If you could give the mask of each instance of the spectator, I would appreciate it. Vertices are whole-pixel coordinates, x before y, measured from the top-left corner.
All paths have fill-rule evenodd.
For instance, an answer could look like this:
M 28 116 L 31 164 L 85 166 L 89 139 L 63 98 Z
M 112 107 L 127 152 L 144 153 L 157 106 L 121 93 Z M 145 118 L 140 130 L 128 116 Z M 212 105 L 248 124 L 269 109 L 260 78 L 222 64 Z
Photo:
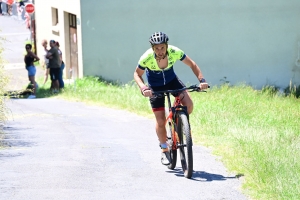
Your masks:
M 12 7 L 14 3 L 14 0 L 7 0 L 7 13 L 8 15 L 12 15 L 13 14 L 12 11 Z
M 18 0 L 17 8 L 18 14 L 19 21 L 20 20 L 22 20 L 22 15 L 25 5 L 23 1 L 24 0 Z
M 30 44 L 26 44 L 25 46 L 27 54 L 25 55 L 24 60 L 26 66 L 26 70 L 28 71 L 29 82 L 30 81 L 32 88 L 32 95 L 29 96 L 28 99 L 32 99 L 36 98 L 36 91 L 38 87 L 38 86 L 35 80 L 36 69 L 34 65 L 34 62 L 38 61 L 39 59 L 32 51 L 32 45 Z
M 56 42 L 56 47 L 57 47 L 60 59 L 60 64 L 61 62 L 60 69 L 59 80 L 58 78 L 59 82 L 59 86 L 61 88 L 59 89 L 64 88 L 63 73 L 63 71 L 65 67 L 65 65 L 62 59 L 62 53 L 59 47 L 60 47 L 59 42 Z
M 50 76 L 52 82 L 51 86 L 52 84 L 53 93 L 58 93 L 59 89 L 59 83 L 58 79 L 60 71 L 60 60 L 59 56 L 58 51 L 55 45 L 55 41 L 54 40 L 50 40 L 50 45 L 51 49 L 48 52 L 46 58 L 50 59 L 49 60 Z
M 42 46 L 44 47 L 43 52 L 43 58 L 41 62 L 41 65 L 42 67 L 45 71 L 44 77 L 44 81 L 43 85 L 45 85 L 46 81 L 47 82 L 49 74 L 49 59 L 47 58 L 46 57 L 49 50 L 47 48 L 47 44 L 48 46 L 47 40 L 44 39 L 42 42 Z
M 5 15 L 3 14 L 7 13 L 7 0 L 2 0 L 2 9 L 3 7 L 2 11 L 2 15 Z
M 2 14 L 2 0 L 0 0 L 0 17 Z

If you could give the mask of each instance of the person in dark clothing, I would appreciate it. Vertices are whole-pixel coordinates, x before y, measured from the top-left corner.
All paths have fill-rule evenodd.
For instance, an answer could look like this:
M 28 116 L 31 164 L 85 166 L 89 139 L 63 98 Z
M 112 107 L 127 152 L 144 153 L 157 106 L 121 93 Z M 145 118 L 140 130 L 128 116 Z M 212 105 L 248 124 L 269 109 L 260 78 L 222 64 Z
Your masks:
M 32 99 L 36 98 L 36 90 L 38 87 L 38 86 L 35 80 L 36 69 L 34 65 L 34 61 L 35 62 L 39 60 L 40 60 L 32 51 L 32 45 L 30 44 L 26 44 L 25 46 L 27 54 L 25 55 L 24 60 L 26 69 L 28 72 L 28 74 L 29 80 L 32 86 L 33 92 L 32 90 L 32 95 L 31 95 L 27 98 Z
M 54 40 L 50 40 L 50 45 L 51 49 L 48 52 L 46 56 L 49 60 L 50 75 L 52 83 L 51 85 L 53 90 L 53 93 L 58 93 L 59 91 L 59 81 L 60 68 L 61 64 L 59 55 L 58 50 L 56 47 L 55 42 Z
M 59 81 L 59 85 L 60 89 L 63 88 L 64 88 L 63 73 L 63 69 L 64 71 L 65 66 L 64 62 L 62 58 L 62 51 L 60 50 L 60 46 L 59 42 L 56 41 L 56 47 L 57 47 L 60 58 L 61 65 L 60 68 Z
M 2 0 L 0 0 L 0 17 L 2 14 Z

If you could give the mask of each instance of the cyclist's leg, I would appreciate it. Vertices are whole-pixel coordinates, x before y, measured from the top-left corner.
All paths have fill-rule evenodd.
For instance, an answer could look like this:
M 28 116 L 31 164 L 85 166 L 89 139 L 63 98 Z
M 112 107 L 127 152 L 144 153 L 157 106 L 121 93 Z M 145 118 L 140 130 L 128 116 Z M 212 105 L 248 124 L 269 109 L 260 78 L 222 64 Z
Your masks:
M 163 110 L 161 111 L 154 111 L 155 116 L 156 120 L 156 132 L 160 143 L 161 151 L 162 149 L 161 158 L 161 163 L 164 165 L 169 165 L 172 161 L 168 146 L 167 141 L 167 135 L 165 125 L 165 111 Z
M 163 110 L 159 110 L 161 111 L 154 111 L 154 113 L 156 120 L 156 131 L 160 144 L 162 144 L 166 143 L 167 136 L 165 126 L 165 119 L 166 121 L 165 115 L 165 111 Z
M 191 99 L 190 94 L 186 91 L 185 91 L 180 94 L 180 98 L 182 103 L 182 105 L 187 106 L 187 110 L 189 114 L 191 114 L 193 110 L 193 103 Z M 184 83 L 177 77 L 173 79 L 170 84 L 170 90 L 173 90 L 180 89 L 184 87 L 185 87 Z M 179 95 L 175 95 L 173 96 L 177 96 Z
M 155 116 L 156 120 L 156 131 L 160 144 L 161 150 L 162 148 L 161 159 L 161 163 L 164 165 L 169 165 L 171 161 L 171 157 L 169 151 L 167 143 L 167 135 L 165 127 L 165 123 L 166 117 L 165 119 L 164 100 L 166 98 L 155 98 L 151 97 L 150 100 L 151 106 Z
M 156 131 L 160 144 L 162 144 L 166 143 L 167 135 L 166 137 L 165 120 L 165 113 L 164 104 L 165 98 L 155 98 L 151 97 L 150 100 L 151 105 L 153 112 L 155 116 L 156 122 Z
M 189 92 L 185 91 L 181 93 L 180 96 L 181 97 L 182 97 L 181 103 L 183 104 L 181 105 L 187 106 L 188 115 L 189 114 L 191 114 L 193 110 L 193 102 L 190 96 Z

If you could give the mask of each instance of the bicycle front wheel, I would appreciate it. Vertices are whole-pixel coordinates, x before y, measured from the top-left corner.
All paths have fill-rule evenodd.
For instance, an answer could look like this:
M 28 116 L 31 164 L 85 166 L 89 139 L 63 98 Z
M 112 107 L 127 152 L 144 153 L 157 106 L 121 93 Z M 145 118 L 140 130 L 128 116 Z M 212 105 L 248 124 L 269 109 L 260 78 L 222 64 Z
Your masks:
M 179 141 L 179 145 L 178 145 L 180 153 L 181 163 L 185 178 L 190 178 L 192 177 L 193 169 L 193 158 L 192 143 L 192 139 L 190 129 L 190 127 L 187 115 L 185 112 L 179 111 L 179 112 L 177 116 L 177 130 Z

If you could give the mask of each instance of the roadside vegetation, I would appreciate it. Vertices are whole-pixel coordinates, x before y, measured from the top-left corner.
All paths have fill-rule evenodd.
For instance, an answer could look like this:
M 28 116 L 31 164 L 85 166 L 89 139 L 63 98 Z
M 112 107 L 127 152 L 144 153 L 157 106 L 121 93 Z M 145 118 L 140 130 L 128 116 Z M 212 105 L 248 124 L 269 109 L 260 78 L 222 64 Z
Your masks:
M 6 113 L 7 109 L 6 109 L 4 100 L 5 86 L 7 85 L 8 81 L 8 77 L 5 73 L 4 68 L 4 61 L 2 55 L 3 52 L 2 43 L 4 40 L 4 39 L 0 37 L 0 150 L 1 148 L 1 140 L 3 136 L 3 126 L 6 120 Z
M 194 103 L 194 111 L 190 117 L 193 137 L 195 142 L 212 149 L 213 153 L 219 157 L 229 170 L 235 173 L 243 182 L 244 193 L 254 199 L 300 199 L 300 128 L 299 124 L 300 110 L 299 87 L 289 85 L 283 94 L 276 87 L 267 86 L 260 90 L 255 90 L 251 87 L 246 85 L 231 86 L 226 82 L 221 86 L 211 88 L 205 93 L 191 93 Z M 148 100 L 141 95 L 139 90 L 133 82 L 128 84 L 122 85 L 95 77 L 85 77 L 67 85 L 63 92 L 54 96 L 49 91 L 49 83 L 45 88 L 41 87 L 37 94 L 37 98 L 50 97 L 57 97 L 75 101 L 81 101 L 93 104 L 127 110 L 154 119 Z

